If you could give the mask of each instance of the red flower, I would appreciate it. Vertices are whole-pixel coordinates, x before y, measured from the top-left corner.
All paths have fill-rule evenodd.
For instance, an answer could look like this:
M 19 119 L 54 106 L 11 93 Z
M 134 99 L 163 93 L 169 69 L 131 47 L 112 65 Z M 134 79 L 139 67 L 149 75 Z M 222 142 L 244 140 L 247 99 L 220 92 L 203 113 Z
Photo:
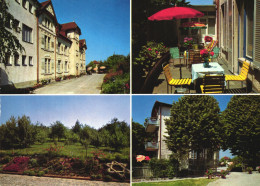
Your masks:
M 150 51 L 153 49 L 149 48 L 147 49 Z
M 156 54 L 158 54 L 158 51 L 156 51 Z
M 210 55 L 213 56 L 214 54 L 213 50 L 211 53 L 210 51 Z
M 149 156 L 145 156 L 145 160 L 149 161 L 150 160 L 151 160 Z
M 206 41 L 204 42 L 210 42 L 214 39 L 213 38 L 209 36 L 205 36 L 204 40 Z

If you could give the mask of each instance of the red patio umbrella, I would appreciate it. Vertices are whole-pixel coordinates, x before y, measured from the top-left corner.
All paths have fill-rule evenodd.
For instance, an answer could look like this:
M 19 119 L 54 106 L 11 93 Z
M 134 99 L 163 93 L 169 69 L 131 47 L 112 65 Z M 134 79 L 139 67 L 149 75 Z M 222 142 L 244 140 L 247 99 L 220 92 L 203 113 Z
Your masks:
M 160 11 L 154 14 L 147 19 L 151 21 L 158 20 L 156 21 L 164 20 L 181 19 L 190 18 L 199 17 L 203 17 L 204 15 L 203 13 L 194 9 L 186 7 L 170 7 L 172 8 L 167 8 Z

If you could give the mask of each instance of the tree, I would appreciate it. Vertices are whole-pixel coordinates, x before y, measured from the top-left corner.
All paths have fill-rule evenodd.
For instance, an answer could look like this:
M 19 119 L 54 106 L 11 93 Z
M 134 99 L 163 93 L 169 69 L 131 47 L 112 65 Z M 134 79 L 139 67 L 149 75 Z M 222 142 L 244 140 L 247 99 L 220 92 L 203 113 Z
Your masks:
M 233 96 L 228 104 L 227 108 L 225 110 L 221 115 L 221 121 L 224 125 L 225 133 L 226 137 L 224 149 L 230 149 L 232 154 L 242 157 L 244 162 L 250 166 L 254 167 L 260 163 L 259 155 L 260 153 L 260 145 L 259 147 L 260 141 L 260 96 Z
M 219 117 L 220 109 L 218 103 L 214 97 L 210 96 L 185 96 L 181 98 L 176 102 L 173 102 L 173 105 L 171 109 L 171 115 L 170 119 L 167 119 L 166 122 L 167 136 L 165 136 L 167 145 L 169 149 L 175 153 L 177 153 L 181 156 L 186 155 L 192 150 L 196 151 L 197 153 L 201 153 L 204 148 L 212 152 L 220 149 L 220 145 L 222 144 L 222 139 L 223 127 L 219 121 Z
M 82 129 L 80 133 L 80 142 L 84 147 L 86 151 L 86 158 L 88 154 L 87 151 L 88 153 L 88 148 L 91 142 L 91 140 L 90 135 L 91 131 L 89 126 L 85 125 Z
M 58 138 L 58 140 L 59 142 L 61 138 L 65 137 L 65 132 L 66 128 L 65 127 L 60 121 L 57 121 L 51 125 L 51 130 L 50 137 L 54 139 L 57 138 Z
M 146 135 L 145 128 L 144 126 L 136 122 L 132 122 L 132 153 L 134 158 L 135 156 L 135 155 L 139 154 L 143 154 L 145 151 L 144 143 Z
M 79 124 L 81 123 L 77 120 L 75 124 L 72 128 L 72 131 L 77 134 L 79 134 L 81 130 L 82 126 L 82 124 Z
M 12 34 L 6 27 L 15 28 L 19 25 L 16 24 L 18 24 L 17 22 L 12 15 L 8 11 L 8 5 L 5 0 L 0 0 L 0 18 L 1 16 L 0 23 L 0 62 L 4 61 L 5 63 L 8 56 L 18 52 L 19 51 L 22 53 L 24 50 L 23 46 L 20 43 L 17 37 Z

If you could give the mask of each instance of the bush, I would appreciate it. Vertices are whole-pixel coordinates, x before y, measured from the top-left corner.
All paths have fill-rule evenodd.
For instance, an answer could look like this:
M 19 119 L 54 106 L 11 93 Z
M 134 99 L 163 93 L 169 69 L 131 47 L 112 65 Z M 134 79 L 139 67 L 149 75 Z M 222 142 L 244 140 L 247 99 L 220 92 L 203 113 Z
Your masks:
M 184 169 L 178 172 L 178 177 L 186 177 L 190 174 L 189 173 L 188 169 Z
M 29 176 L 35 176 L 35 172 L 33 171 L 29 171 Z
M 38 166 L 37 159 L 32 159 L 34 158 L 30 159 L 29 164 L 31 167 L 37 167 Z
M 29 172 L 31 171 L 27 170 L 22 173 L 25 175 L 29 175 L 31 173 Z
M 97 175 L 94 175 L 94 174 L 90 176 L 92 180 L 95 180 L 97 177 Z
M 45 174 L 48 174 L 49 170 L 50 169 L 46 169 L 44 170 Z
M 0 163 L 3 164 L 9 163 L 12 159 L 10 156 L 5 156 L 1 159 Z
M 108 182 L 112 180 L 113 178 L 109 175 L 105 175 L 104 177 L 104 181 Z
M 101 173 L 100 175 L 99 173 L 96 177 L 97 179 L 101 179 L 102 177 Z
M 43 171 L 39 171 L 37 175 L 40 177 L 44 175 L 46 173 Z

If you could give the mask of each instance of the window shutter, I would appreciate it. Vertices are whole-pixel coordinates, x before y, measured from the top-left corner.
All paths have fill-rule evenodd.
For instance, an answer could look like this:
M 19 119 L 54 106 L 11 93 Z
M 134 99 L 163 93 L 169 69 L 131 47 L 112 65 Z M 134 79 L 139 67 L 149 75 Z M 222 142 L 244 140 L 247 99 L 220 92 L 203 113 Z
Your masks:
M 255 27 L 254 36 L 254 62 L 258 63 L 260 66 L 260 54 L 259 56 L 260 52 L 260 19 L 258 19 L 260 16 L 260 0 L 256 0 L 255 3 L 255 15 L 254 20 L 255 24 L 254 29 Z
M 41 60 L 41 74 L 45 74 L 45 59 L 43 57 Z
M 41 48 L 45 48 L 45 37 L 46 36 L 42 35 L 41 40 Z
M 54 51 L 54 41 L 52 37 L 51 42 L 51 51 Z

